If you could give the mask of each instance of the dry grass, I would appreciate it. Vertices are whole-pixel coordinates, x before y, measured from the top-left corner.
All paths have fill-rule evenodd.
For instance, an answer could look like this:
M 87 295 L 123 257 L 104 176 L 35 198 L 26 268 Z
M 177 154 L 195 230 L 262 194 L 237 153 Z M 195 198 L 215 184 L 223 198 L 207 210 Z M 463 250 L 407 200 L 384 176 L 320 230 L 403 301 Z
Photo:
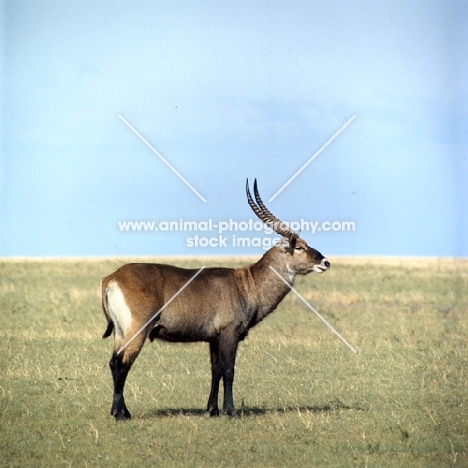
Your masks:
M 432 259 L 332 259 L 332 269 L 324 275 L 298 279 L 296 289 L 360 351 L 355 356 L 291 293 L 275 312 L 250 333 L 239 349 L 234 395 L 239 417 L 211 420 L 204 411 L 209 388 L 209 368 L 206 344 L 147 344 L 130 374 L 127 387 L 127 403 L 134 416 L 130 422 L 116 423 L 109 415 L 112 391 L 108 364 L 112 342 L 99 339 L 105 327 L 98 294 L 100 278 L 122 264 L 122 259 L 88 260 L 69 259 L 65 261 L 0 261 L 0 302 L 3 320 L 0 334 L 0 465 L 7 466 L 274 466 L 401 466 L 432 467 L 468 465 L 467 362 L 467 310 L 468 262 Z M 181 266 L 220 265 L 245 265 L 250 259 L 219 259 L 172 259 Z

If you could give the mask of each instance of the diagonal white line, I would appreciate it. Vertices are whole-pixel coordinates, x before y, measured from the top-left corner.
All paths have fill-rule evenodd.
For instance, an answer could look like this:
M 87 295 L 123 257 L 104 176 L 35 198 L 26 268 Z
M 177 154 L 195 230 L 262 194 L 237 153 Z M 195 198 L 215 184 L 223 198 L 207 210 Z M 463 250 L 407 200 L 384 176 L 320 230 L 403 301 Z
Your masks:
M 307 302 L 293 286 L 288 283 L 286 279 L 284 279 L 270 264 L 270 268 L 284 283 L 288 285 L 293 292 L 302 300 L 304 304 L 308 307 L 327 325 L 341 340 L 350 348 L 352 352 L 357 353 L 356 349 L 349 344 L 346 339 L 341 336 L 323 317 Z
M 345 123 L 327 142 L 293 175 L 272 197 L 268 201 L 270 202 L 276 198 L 301 172 L 325 149 L 356 117 L 355 115 Z
M 118 116 L 137 136 L 157 155 L 176 175 L 196 194 L 203 202 L 208 202 L 179 172 L 159 153 L 140 133 L 119 113 Z
M 147 322 L 135 333 L 129 341 L 118 350 L 117 354 L 119 354 L 145 329 L 147 325 L 157 317 L 176 297 L 196 278 L 206 266 L 202 266 L 190 279 L 190 280 L 185 283 L 183 287 L 178 290 Z

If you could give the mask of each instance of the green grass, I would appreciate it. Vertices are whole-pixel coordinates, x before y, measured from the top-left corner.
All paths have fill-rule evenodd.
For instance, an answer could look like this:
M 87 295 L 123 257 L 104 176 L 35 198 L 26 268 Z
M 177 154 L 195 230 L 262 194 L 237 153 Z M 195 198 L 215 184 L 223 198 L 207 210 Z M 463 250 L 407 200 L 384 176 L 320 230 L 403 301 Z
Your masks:
M 130 373 L 126 387 L 126 401 L 134 419 L 117 423 L 109 414 L 112 396 L 111 376 L 108 367 L 113 339 L 100 340 L 106 324 L 101 309 L 98 289 L 101 277 L 113 271 L 123 261 L 2 261 L 0 265 L 0 466 L 195 466 L 425 467 L 468 466 L 467 353 L 467 317 L 468 265 L 467 261 L 431 260 L 332 260 L 332 269 L 322 276 L 310 275 L 295 282 L 299 292 L 359 351 L 356 356 L 291 292 L 276 311 L 250 333 L 238 352 L 234 396 L 238 417 L 210 419 L 204 411 L 211 383 L 207 344 L 147 343 Z M 214 265 L 242 265 L 234 260 L 173 260 L 181 266 Z

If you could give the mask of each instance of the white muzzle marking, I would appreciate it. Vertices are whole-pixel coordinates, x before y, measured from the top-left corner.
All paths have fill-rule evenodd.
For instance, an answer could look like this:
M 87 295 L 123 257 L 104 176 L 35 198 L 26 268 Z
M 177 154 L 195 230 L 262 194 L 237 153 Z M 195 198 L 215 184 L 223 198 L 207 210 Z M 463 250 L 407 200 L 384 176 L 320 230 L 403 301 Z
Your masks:
M 329 261 L 325 258 L 324 257 L 319 265 L 314 265 L 313 270 L 315 272 L 320 274 L 328 270 L 330 267 Z

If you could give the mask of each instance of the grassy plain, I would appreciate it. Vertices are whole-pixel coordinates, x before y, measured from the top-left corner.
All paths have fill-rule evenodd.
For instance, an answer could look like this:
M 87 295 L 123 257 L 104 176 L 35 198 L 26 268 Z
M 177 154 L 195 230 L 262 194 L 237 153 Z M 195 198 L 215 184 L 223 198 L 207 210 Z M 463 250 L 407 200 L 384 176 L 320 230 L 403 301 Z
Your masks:
M 353 467 L 421 467 L 468 466 L 468 329 L 468 262 L 448 260 L 331 259 L 332 269 L 322 276 L 310 275 L 295 282 L 297 290 L 359 351 L 356 356 L 291 292 L 276 311 L 250 333 L 239 349 L 234 390 L 238 417 L 210 419 L 204 411 L 209 390 L 209 361 L 206 343 L 184 344 L 147 343 L 132 369 L 126 384 L 126 401 L 134 419 L 117 423 L 109 414 L 112 395 L 111 376 L 107 365 L 113 343 L 100 337 L 105 328 L 98 292 L 100 278 L 122 264 L 124 260 L 0 261 L 0 466 L 84 466 L 148 466 Z M 246 260 L 198 259 L 173 259 L 180 266 L 222 265 L 242 266 Z

